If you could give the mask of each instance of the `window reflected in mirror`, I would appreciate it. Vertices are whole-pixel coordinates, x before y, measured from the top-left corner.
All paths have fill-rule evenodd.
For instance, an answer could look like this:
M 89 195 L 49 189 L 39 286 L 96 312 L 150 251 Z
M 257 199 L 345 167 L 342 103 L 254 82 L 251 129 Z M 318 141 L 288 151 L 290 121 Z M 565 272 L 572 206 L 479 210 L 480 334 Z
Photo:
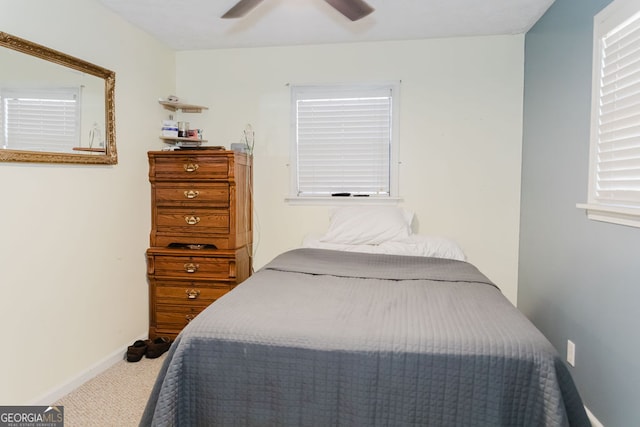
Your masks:
M 15 161 L 67 163 L 117 164 L 114 129 L 114 95 L 115 73 L 98 66 L 31 42 L 0 32 L 0 133 L 0 161 Z

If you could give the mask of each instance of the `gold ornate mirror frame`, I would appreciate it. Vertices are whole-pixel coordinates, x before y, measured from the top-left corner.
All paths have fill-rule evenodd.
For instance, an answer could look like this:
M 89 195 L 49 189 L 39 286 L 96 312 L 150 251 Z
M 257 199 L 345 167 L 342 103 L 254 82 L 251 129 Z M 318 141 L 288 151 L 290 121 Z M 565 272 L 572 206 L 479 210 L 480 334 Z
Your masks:
M 99 153 L 84 154 L 13 150 L 0 148 L 0 161 L 5 162 L 61 163 L 84 164 L 105 164 L 110 165 L 117 164 L 117 155 L 115 137 L 115 102 L 114 98 L 115 86 L 115 72 L 63 53 L 0 31 L 0 47 L 4 47 L 75 70 L 95 76 L 104 80 L 105 100 L 105 124 L 104 149 Z

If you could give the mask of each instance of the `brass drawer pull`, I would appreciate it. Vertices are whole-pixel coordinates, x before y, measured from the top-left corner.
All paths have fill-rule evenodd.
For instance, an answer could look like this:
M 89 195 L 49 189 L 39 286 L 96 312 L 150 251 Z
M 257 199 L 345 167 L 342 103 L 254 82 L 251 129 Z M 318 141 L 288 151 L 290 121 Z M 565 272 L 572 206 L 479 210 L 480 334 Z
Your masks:
M 186 290 L 185 293 L 187 294 L 187 298 L 190 299 L 196 299 L 199 297 L 200 293 L 200 291 L 196 289 L 189 289 L 191 290 Z
M 185 316 L 185 318 L 187 322 L 188 323 L 192 321 L 195 317 L 195 315 L 193 315 L 189 314 Z
M 199 191 L 190 190 L 188 191 L 184 191 L 184 196 L 188 199 L 194 199 L 199 196 Z
M 185 172 L 189 173 L 194 172 L 198 170 L 199 166 L 197 163 L 186 163 L 183 165 Z
M 188 273 L 195 273 L 199 269 L 199 265 L 197 264 L 191 263 L 187 263 L 185 264 L 184 265 L 184 270 Z
M 190 225 L 194 225 L 199 223 L 200 221 L 200 217 L 194 216 L 188 216 L 186 217 L 185 218 L 185 222 Z

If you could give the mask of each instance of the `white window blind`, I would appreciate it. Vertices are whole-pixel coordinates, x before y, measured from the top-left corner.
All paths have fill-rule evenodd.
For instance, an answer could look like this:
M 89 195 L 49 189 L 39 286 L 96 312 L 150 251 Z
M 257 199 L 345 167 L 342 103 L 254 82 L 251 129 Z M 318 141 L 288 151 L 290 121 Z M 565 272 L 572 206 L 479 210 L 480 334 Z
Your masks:
M 380 87 L 293 87 L 293 106 L 295 110 L 295 161 L 296 167 L 295 196 L 300 197 L 330 196 L 339 193 L 348 193 L 355 196 L 389 197 L 392 191 L 392 182 L 393 87 L 387 85 Z
M 600 81 L 600 101 L 598 133 L 597 178 L 596 199 L 602 203 L 614 205 L 640 207 L 640 20 L 637 14 L 633 18 L 604 36 L 602 40 L 602 65 Z
M 588 203 L 577 207 L 586 208 L 589 218 L 603 221 L 640 227 L 640 0 L 615 0 L 594 18 L 593 86 L 592 95 L 590 173 Z
M 15 89 L 5 89 L 0 92 L 0 96 L 2 103 L 2 146 L 7 149 L 58 152 L 71 152 L 72 148 L 79 145 L 80 112 L 79 99 L 79 90 L 75 88 L 62 89 L 39 89 L 35 90 Z

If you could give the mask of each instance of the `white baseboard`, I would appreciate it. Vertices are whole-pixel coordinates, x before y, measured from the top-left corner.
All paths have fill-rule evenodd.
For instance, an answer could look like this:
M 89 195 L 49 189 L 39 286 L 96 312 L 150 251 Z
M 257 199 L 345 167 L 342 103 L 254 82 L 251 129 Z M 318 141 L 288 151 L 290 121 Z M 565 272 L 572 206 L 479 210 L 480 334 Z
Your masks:
M 114 352 L 82 372 L 74 378 L 60 385 L 55 387 L 40 397 L 31 402 L 30 405 L 50 405 L 62 398 L 96 376 L 105 371 L 120 361 L 124 359 L 126 352 L 126 347 L 123 349 L 119 349 Z M 147 334 L 138 338 L 134 339 L 134 341 L 138 339 L 142 340 L 147 339 Z
M 593 427 L 604 427 L 602 423 L 597 419 L 589 409 L 585 406 L 585 409 L 592 426 Z

